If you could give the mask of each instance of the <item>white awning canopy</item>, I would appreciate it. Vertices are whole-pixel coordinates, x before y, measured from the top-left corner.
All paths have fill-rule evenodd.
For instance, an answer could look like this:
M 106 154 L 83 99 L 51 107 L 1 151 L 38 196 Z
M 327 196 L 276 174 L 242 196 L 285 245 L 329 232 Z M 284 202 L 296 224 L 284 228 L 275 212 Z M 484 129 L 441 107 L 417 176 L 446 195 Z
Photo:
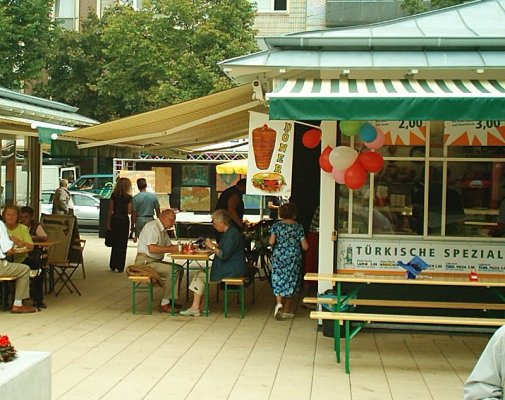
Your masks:
M 155 153 L 160 150 L 171 148 L 181 148 L 192 149 L 215 143 L 219 143 L 229 140 L 248 136 L 249 111 L 268 112 L 267 107 L 258 101 L 252 99 L 252 89 L 249 84 L 236 88 L 144 113 L 101 124 L 97 126 L 78 130 L 65 135 L 87 142 L 77 146 L 82 149 L 110 144 L 119 144 L 140 147 L 145 151 Z

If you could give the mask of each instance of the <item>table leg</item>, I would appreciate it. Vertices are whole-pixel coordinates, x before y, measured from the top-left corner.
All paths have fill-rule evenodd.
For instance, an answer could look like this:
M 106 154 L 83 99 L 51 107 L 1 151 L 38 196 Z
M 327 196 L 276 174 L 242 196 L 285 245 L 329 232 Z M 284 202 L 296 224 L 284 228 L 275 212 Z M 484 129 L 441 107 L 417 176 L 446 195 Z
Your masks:
M 186 298 L 186 302 L 190 301 L 189 300 L 189 281 L 190 261 L 188 260 L 186 264 Z
M 209 269 L 208 260 L 206 261 L 205 272 L 205 314 L 208 318 L 209 310 L 209 293 L 210 289 L 209 284 Z
M 334 349 L 336 353 L 337 358 L 337 362 L 340 363 L 340 338 L 341 340 L 340 331 L 340 326 L 339 321 L 334 321 Z M 337 302 L 335 306 L 334 307 L 334 311 L 340 312 L 341 310 L 342 297 L 341 294 L 341 282 L 337 282 L 336 293 L 337 298 Z
M 172 261 L 171 281 L 171 315 L 174 316 L 175 314 L 175 279 L 176 269 L 176 265 L 175 261 Z

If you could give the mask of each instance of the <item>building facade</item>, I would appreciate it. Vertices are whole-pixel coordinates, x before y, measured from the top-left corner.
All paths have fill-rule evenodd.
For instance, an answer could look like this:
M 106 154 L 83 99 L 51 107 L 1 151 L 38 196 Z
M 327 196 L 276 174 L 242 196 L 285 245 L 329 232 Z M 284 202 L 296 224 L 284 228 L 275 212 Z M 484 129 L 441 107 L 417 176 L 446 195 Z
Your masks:
M 223 62 L 222 69 L 240 83 L 260 81 L 267 92 L 270 120 L 321 121 L 322 133 L 321 150 L 339 145 L 362 149 L 362 141 L 341 134 L 341 121 L 365 121 L 380 129 L 385 135 L 384 146 L 377 150 L 385 160 L 384 168 L 378 173 L 369 175 L 363 187 L 351 191 L 342 183 L 336 187 L 332 174 L 320 172 L 321 187 L 308 187 L 315 179 L 305 182 L 304 193 L 320 193 L 321 218 L 319 248 L 321 272 L 330 272 L 334 269 L 391 272 L 398 270 L 397 261 L 407 262 L 416 255 L 426 260 L 435 272 L 465 274 L 473 268 L 484 274 L 500 274 L 504 272 L 503 231 L 505 204 L 505 107 L 505 57 L 504 0 L 485 0 L 368 26 L 301 33 L 267 38 L 268 50 Z M 338 232 L 337 247 L 332 240 L 332 232 Z
M 254 28 L 258 30 L 259 38 L 289 33 L 372 23 L 400 17 L 406 14 L 401 8 L 402 0 L 355 0 L 351 1 L 343 0 L 249 0 L 257 7 L 257 14 Z M 118 2 L 131 5 L 136 9 L 142 9 L 142 0 L 55 0 L 54 16 L 66 29 L 79 31 L 79 21 L 86 17 L 90 11 L 95 12 L 98 16 L 102 15 L 106 7 Z

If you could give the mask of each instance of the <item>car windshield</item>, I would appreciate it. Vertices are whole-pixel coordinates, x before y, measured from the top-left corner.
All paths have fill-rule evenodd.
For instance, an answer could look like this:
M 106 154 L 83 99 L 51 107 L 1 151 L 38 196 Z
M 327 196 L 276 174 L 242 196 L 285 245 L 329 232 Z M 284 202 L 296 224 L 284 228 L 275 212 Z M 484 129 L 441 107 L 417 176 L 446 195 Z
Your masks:
M 94 179 L 92 178 L 80 178 L 70 186 L 71 189 L 86 190 L 93 189 L 94 183 Z

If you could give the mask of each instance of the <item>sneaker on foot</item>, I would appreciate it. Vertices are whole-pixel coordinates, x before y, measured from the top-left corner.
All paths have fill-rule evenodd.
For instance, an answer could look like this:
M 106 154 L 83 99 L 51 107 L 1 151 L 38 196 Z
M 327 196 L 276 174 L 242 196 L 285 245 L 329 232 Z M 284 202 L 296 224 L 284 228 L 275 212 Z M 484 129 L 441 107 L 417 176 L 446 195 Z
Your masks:
M 294 319 L 295 315 L 294 313 L 282 313 L 282 319 Z
M 185 316 L 192 316 L 196 317 L 200 316 L 200 311 L 198 310 L 195 311 L 190 308 L 186 310 L 180 312 L 180 315 Z
M 282 318 L 282 304 L 276 304 L 275 308 L 274 309 L 274 316 L 277 320 L 281 320 Z

